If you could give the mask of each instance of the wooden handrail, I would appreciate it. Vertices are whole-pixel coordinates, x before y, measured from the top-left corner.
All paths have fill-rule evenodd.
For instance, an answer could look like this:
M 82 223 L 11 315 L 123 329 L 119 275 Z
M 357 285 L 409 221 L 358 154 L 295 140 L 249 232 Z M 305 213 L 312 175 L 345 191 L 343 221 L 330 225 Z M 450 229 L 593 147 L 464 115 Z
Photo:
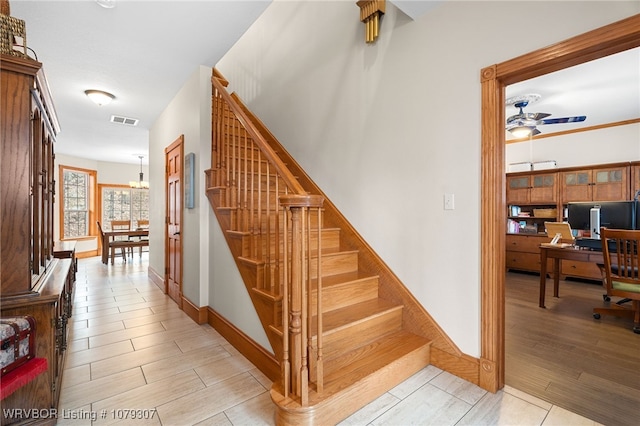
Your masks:
M 288 187 L 296 194 L 307 194 L 303 188 L 286 166 L 269 145 L 253 123 L 247 116 L 237 103 L 233 102 L 231 95 L 227 91 L 218 77 L 212 77 L 212 83 L 214 87 L 240 122 L 243 127 L 249 134 L 253 140 L 268 160 L 276 169 L 281 176 Z
M 281 361 L 281 378 L 285 395 L 295 398 L 303 405 L 308 405 L 311 384 L 315 383 L 315 392 L 323 392 L 322 311 L 322 212 L 324 196 L 308 194 L 270 145 L 261 131 L 246 112 L 235 94 L 229 94 L 225 88 L 228 83 L 215 69 L 212 78 L 212 168 L 207 171 L 207 186 L 217 190 L 213 203 L 217 209 L 225 209 L 229 214 L 229 231 L 242 238 L 242 256 L 257 265 L 255 289 L 282 303 L 281 318 L 273 326 L 282 328 L 283 345 Z M 316 292 L 316 316 L 311 315 L 312 295 Z M 311 285 L 313 277 L 316 283 L 315 290 Z

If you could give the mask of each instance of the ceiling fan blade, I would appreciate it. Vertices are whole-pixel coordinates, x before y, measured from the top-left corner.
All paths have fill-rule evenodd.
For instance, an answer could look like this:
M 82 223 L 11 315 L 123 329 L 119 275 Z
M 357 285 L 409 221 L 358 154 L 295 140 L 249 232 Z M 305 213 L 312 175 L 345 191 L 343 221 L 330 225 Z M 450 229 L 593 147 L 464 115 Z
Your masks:
M 552 115 L 548 113 L 521 113 L 519 114 L 513 115 L 507 118 L 507 124 L 519 123 L 522 124 L 528 123 L 533 125 L 537 123 L 533 123 Z
M 527 113 L 526 116 L 527 119 L 536 120 L 541 120 L 545 118 L 550 116 L 552 114 L 546 113 Z
M 573 116 L 575 117 L 554 118 L 548 119 L 544 119 L 539 121 L 538 124 L 557 124 L 566 123 L 577 122 L 581 122 L 586 120 L 586 116 Z

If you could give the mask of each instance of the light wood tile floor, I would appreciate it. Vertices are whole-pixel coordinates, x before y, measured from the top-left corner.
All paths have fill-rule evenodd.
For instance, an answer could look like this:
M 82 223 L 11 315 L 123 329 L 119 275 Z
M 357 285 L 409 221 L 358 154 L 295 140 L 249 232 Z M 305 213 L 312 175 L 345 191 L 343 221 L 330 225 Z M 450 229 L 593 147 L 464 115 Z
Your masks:
M 147 254 L 140 259 L 137 254 L 125 264 L 118 258 L 115 265 L 103 265 L 99 258 L 80 259 L 75 293 L 74 314 L 70 321 L 70 336 L 61 393 L 58 425 L 104 425 L 109 424 L 140 425 L 272 425 L 274 409 L 268 391 L 272 383 L 211 327 L 194 323 L 147 278 Z M 432 366 L 428 366 L 343 421 L 340 425 L 595 425 L 592 421 L 510 387 L 494 394 Z

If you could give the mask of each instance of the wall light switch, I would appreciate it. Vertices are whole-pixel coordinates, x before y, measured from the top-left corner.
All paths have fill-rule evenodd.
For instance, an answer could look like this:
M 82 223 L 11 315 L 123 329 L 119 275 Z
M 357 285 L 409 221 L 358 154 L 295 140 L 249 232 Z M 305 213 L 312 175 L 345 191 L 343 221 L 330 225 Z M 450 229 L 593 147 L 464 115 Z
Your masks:
M 447 210 L 454 210 L 455 206 L 454 205 L 454 194 L 444 194 L 444 209 Z

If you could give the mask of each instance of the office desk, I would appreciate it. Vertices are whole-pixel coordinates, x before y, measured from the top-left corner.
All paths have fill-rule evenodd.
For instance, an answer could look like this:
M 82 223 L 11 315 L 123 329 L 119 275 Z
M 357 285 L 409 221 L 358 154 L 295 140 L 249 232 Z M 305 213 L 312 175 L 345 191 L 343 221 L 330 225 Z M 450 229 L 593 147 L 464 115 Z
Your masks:
M 599 251 L 593 251 L 586 249 L 580 249 L 573 246 L 562 248 L 557 246 L 545 245 L 540 245 L 540 259 L 541 263 L 540 270 L 540 284 L 539 307 L 545 308 L 545 300 L 547 265 L 547 259 L 553 259 L 554 297 L 559 297 L 559 286 L 560 264 L 560 259 L 597 263 L 603 264 L 603 253 Z
M 123 236 L 132 237 L 149 237 L 149 229 L 138 229 L 136 230 L 124 230 L 106 231 L 103 233 L 102 248 L 102 261 L 104 264 L 108 264 L 109 254 L 109 245 L 113 237 Z

